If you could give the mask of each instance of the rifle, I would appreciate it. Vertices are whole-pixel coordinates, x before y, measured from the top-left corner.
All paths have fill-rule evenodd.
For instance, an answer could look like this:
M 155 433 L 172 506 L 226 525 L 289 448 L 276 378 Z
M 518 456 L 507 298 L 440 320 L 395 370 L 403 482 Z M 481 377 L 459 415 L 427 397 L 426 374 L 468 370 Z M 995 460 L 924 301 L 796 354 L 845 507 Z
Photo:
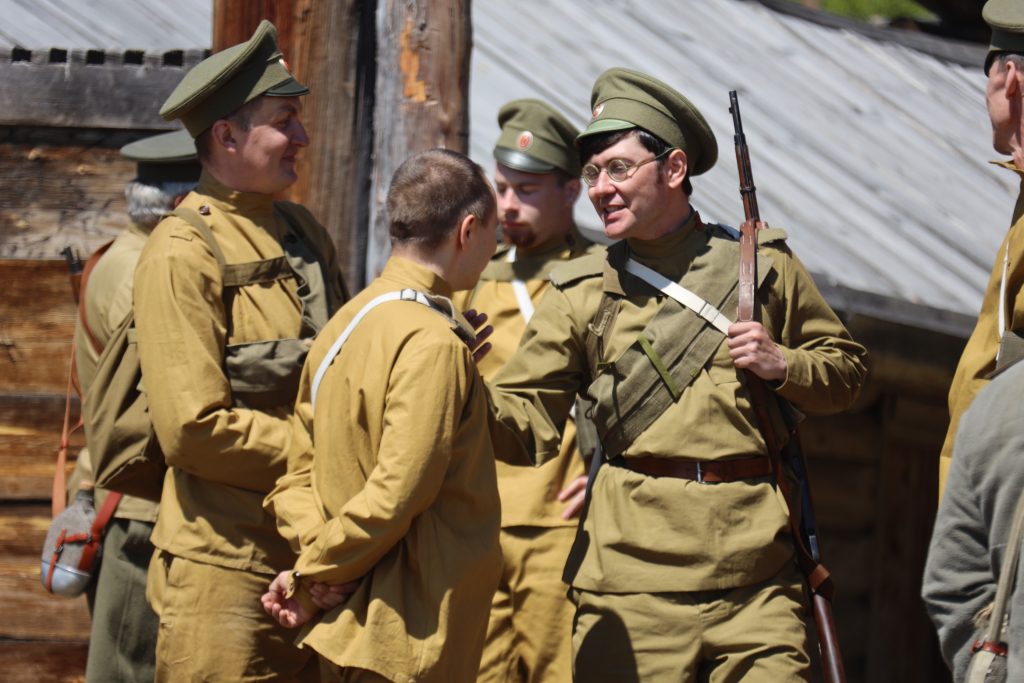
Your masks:
M 774 429 L 769 408 L 773 399 L 778 400 L 768 389 L 761 378 L 747 370 L 746 381 L 757 422 L 771 457 L 776 480 L 790 509 L 790 523 L 798 562 L 810 592 L 824 677 L 827 683 L 845 683 L 846 679 L 832 612 L 833 582 L 827 569 L 822 565 L 805 459 L 800 442 L 794 411 L 778 402 L 788 429 L 788 442 L 781 447 Z M 761 226 L 748 148 L 743 130 L 736 90 L 730 92 L 730 110 L 734 125 L 734 138 L 739 178 L 739 188 L 744 207 L 745 220 L 740 229 L 739 297 L 737 319 L 744 322 L 755 320 L 754 294 L 757 280 L 756 267 L 757 233 Z M 799 508 L 791 491 L 783 463 L 787 461 L 799 487 Z M 799 527 L 794 516 L 798 509 L 800 513 Z
M 78 304 L 80 299 L 81 283 L 83 275 L 84 265 L 77 253 L 72 247 L 66 246 L 61 252 L 67 262 L 69 277 L 75 303 Z

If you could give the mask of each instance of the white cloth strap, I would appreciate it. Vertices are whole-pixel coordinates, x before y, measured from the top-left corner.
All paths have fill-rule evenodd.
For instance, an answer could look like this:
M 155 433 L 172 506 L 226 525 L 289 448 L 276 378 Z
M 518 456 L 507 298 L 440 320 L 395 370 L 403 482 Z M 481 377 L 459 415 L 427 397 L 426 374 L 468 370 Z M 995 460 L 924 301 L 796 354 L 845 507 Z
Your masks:
M 384 303 L 392 301 L 414 301 L 423 305 L 433 308 L 432 304 L 424 294 L 412 289 L 405 289 L 398 291 L 388 292 L 373 299 L 360 310 L 345 328 L 332 345 L 318 367 L 313 379 L 311 390 L 311 401 L 314 411 L 319 387 L 325 374 L 347 340 L 361 321 L 371 310 Z
M 525 283 L 521 280 L 517 279 L 512 279 L 511 283 L 521 314 L 528 324 L 534 312 L 533 303 Z M 506 260 L 511 263 L 515 261 L 516 247 L 514 246 L 508 250 Z
M 1004 261 L 1000 287 L 998 315 L 998 322 L 997 341 L 1001 341 L 1003 335 L 1006 330 L 1006 311 L 1007 303 L 1006 299 L 1007 277 L 1009 261 L 1009 243 L 1007 243 L 1004 255 Z M 996 361 L 998 361 L 999 357 L 999 347 L 997 347 Z
M 644 280 L 649 284 L 694 312 L 724 334 L 728 334 L 728 329 L 732 322 L 711 304 L 697 295 L 650 268 L 630 258 L 626 262 L 626 271 Z

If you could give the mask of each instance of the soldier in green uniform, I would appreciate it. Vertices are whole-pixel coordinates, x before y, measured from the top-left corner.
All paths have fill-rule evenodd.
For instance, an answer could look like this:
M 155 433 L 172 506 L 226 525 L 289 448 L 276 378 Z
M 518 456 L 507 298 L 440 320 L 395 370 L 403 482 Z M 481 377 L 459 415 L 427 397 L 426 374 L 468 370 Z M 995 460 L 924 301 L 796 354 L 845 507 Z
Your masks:
M 326 611 L 300 635 L 299 643 L 323 657 L 325 680 L 466 683 L 476 679 L 491 599 L 500 574 L 499 512 L 487 393 L 469 347 L 476 335 L 449 301 L 454 291 L 472 288 L 496 247 L 496 209 L 493 193 L 482 169 L 460 153 L 432 149 L 411 157 L 396 170 L 386 199 L 393 253 L 379 276 L 331 319 L 309 352 L 296 405 L 297 437 L 286 475 L 266 500 L 284 534 L 301 550 L 294 572 L 280 573 L 263 599 L 265 607 L 286 625 L 299 625 L 313 616 L 311 579 L 335 584 L 352 593 L 344 603 Z
M 997 253 L 976 325 L 961 356 L 949 393 L 950 424 L 940 457 L 939 476 L 939 493 L 944 491 L 959 420 L 976 395 L 988 382 L 993 371 L 1024 356 L 1024 296 L 1020 295 L 1024 287 L 1024 190 L 1019 195 L 1012 214 L 1011 224 Z M 1001 154 L 1010 155 L 1011 159 L 993 163 L 1019 176 L 1024 187 L 1024 25 L 1024 9 L 1015 0 L 988 0 L 983 9 L 983 17 L 992 29 L 991 46 L 984 66 L 988 79 L 986 101 L 993 132 L 993 147 Z
M 704 223 L 691 204 L 691 178 L 709 170 L 718 158 L 715 137 L 700 112 L 676 90 L 644 74 L 617 68 L 600 75 L 592 91 L 593 120 L 579 138 L 584 181 L 607 236 L 620 241 L 604 253 L 580 258 L 552 272 L 552 287 L 536 309 L 517 351 L 493 382 L 492 398 L 503 429 L 496 433 L 496 453 L 544 462 L 560 453 L 560 433 L 577 396 L 587 396 L 606 461 L 597 471 L 565 576 L 577 606 L 573 634 L 574 677 L 584 681 L 803 681 L 809 674 L 801 580 L 795 565 L 786 504 L 778 490 L 744 382 L 744 370 L 758 375 L 780 397 L 806 413 L 831 414 L 851 405 L 865 377 L 864 348 L 856 344 L 820 295 L 806 270 L 786 246 L 784 231 L 761 229 L 757 299 L 761 322 L 733 323 L 737 304 L 738 243 L 734 229 Z
M 75 334 L 76 366 L 82 394 L 101 390 L 92 383 L 100 353 L 131 311 L 133 274 L 137 261 L 150 232 L 196 184 L 201 173 L 192 139 L 184 130 L 146 138 L 123 147 L 121 155 L 137 163 L 136 177 L 124 187 L 131 225 L 112 242 L 91 272 Z M 152 682 L 158 621 L 145 599 L 147 569 L 153 550 L 150 538 L 157 512 L 157 503 L 140 498 L 123 495 L 105 531 L 99 573 L 89 593 L 92 620 L 86 669 L 86 683 Z M 93 478 L 88 450 L 82 449 L 72 478 L 88 484 Z M 96 509 L 102 508 L 108 492 L 94 489 Z
M 579 131 L 551 106 L 530 98 L 507 103 L 497 115 L 501 133 L 494 150 L 498 215 L 506 244 L 500 247 L 475 288 L 454 298 L 458 310 L 475 309 L 486 313 L 494 331 L 488 339 L 493 348 L 478 364 L 481 375 L 490 381 L 518 347 L 519 341 L 537 303 L 550 286 L 549 276 L 552 269 L 565 261 L 599 249 L 581 236 L 574 223 L 573 208 L 580 192 L 580 169 L 575 141 Z M 566 425 L 559 456 L 537 468 L 509 465 L 499 458 L 497 466 L 502 515 L 503 576 L 494 596 L 478 682 L 571 681 L 571 629 L 573 609 L 561 576 L 576 527 L 579 508 L 585 486 L 585 465 L 576 447 L 575 421 L 571 418 Z
M 301 121 L 303 86 L 292 77 L 277 46 L 274 25 L 263 21 L 250 40 L 209 57 L 190 71 L 161 108 L 164 119 L 181 120 L 195 141 L 203 171 L 197 188 L 152 232 L 136 269 L 133 307 L 143 382 L 154 430 L 169 466 L 152 540 L 157 549 L 149 568 L 147 596 L 160 620 L 156 658 L 156 680 L 289 681 L 306 669 L 316 675 L 317 665 L 309 652 L 295 649 L 291 635 L 263 611 L 259 601 L 269 579 L 295 562 L 292 552 L 261 503 L 285 470 L 287 450 L 292 441 L 291 415 L 302 365 L 310 340 L 347 297 L 328 234 L 302 206 L 274 200 L 274 195 L 296 182 L 296 156 L 309 142 Z

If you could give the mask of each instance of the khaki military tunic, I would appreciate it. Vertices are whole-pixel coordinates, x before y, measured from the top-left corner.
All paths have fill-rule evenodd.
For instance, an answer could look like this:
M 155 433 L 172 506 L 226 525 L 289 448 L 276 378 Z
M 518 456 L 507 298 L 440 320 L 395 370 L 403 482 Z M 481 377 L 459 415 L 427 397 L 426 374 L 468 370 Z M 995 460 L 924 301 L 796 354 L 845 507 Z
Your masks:
M 649 477 L 621 467 L 604 466 L 592 484 L 591 503 L 565 577 L 576 589 L 620 593 L 712 590 L 751 585 L 777 575 L 793 555 L 786 505 L 770 479 L 707 485 L 684 479 Z M 603 362 L 613 361 L 636 339 L 664 299 L 639 279 L 621 275 L 598 257 L 588 272 L 552 289 L 539 306 L 523 337 L 521 348 L 495 380 L 492 395 L 504 427 L 495 448 L 514 450 L 542 462 L 558 454 L 558 427 L 565 421 L 576 394 L 584 394 L 596 373 L 587 357 L 588 324 L 593 321 L 604 291 L 624 297 L 611 330 L 605 334 Z M 864 349 L 854 341 L 821 296 L 801 262 L 786 249 L 780 230 L 764 235 L 779 238 L 763 245 L 759 253 L 770 258 L 771 267 L 758 293 L 761 320 L 786 357 L 789 375 L 774 391 L 805 413 L 829 415 L 850 406 L 865 378 Z M 767 454 L 740 372 L 733 365 L 724 339 L 713 357 L 669 408 L 624 450 L 623 457 L 646 456 L 707 461 Z M 700 228 L 695 214 L 678 230 L 657 240 L 627 242 L 631 257 L 676 281 L 689 269 L 703 267 L 721 251 L 710 230 Z M 735 320 L 736 309 L 722 311 Z
M 277 534 L 273 518 L 262 509 L 262 500 L 285 470 L 286 454 L 293 438 L 290 415 L 294 396 L 245 397 L 260 408 L 242 407 L 224 371 L 226 346 L 248 344 L 259 350 L 264 341 L 304 337 L 305 316 L 322 325 L 345 293 L 329 236 L 304 209 L 293 205 L 292 212 L 309 228 L 302 231 L 316 241 L 309 245 L 323 265 L 320 283 L 299 283 L 292 277 L 238 287 L 225 310 L 220 267 L 205 240 L 189 222 L 173 215 L 159 223 L 144 249 L 136 271 L 134 305 L 143 382 L 155 431 L 170 468 L 162 493 L 161 508 L 153 536 L 155 547 L 188 560 L 271 575 L 292 565 L 294 559 L 288 544 Z M 196 191 L 188 195 L 180 205 L 203 215 L 229 265 L 283 257 L 282 241 L 293 238 L 270 196 L 232 191 L 204 172 Z M 300 299 L 300 284 L 313 288 L 312 306 Z
M 988 382 L 988 377 L 994 370 L 1001 337 L 1004 331 L 1024 332 L 1024 296 L 1020 295 L 1024 287 L 1024 171 L 1009 162 L 993 162 L 1021 176 L 1022 189 L 1013 212 L 1011 225 L 997 253 L 976 325 L 962 354 L 949 391 L 950 424 L 942 450 L 939 469 L 939 494 L 943 493 L 953 453 L 953 446 L 960 418 L 978 393 Z M 999 306 L 1004 306 L 1005 330 L 999 328 Z M 1005 300 L 1000 297 L 1003 282 L 1004 262 L 1006 275 Z
M 298 639 L 338 666 L 370 670 L 394 681 L 471 681 L 475 678 L 492 594 L 498 579 L 500 556 L 498 545 L 499 512 L 487 395 L 467 345 L 455 334 L 449 319 L 416 302 L 387 302 L 367 313 L 324 376 L 313 413 L 310 401 L 311 380 L 330 346 L 364 305 L 379 294 L 409 288 L 435 295 L 450 296 L 450 287 L 429 270 L 408 260 L 392 256 L 381 275 L 334 317 L 313 345 L 304 370 L 295 413 L 314 443 L 312 454 L 300 448 L 290 457 L 289 474 L 267 499 L 285 534 L 302 548 L 295 568 L 301 577 L 334 583 L 361 580 L 358 588 L 344 604 L 321 616 Z

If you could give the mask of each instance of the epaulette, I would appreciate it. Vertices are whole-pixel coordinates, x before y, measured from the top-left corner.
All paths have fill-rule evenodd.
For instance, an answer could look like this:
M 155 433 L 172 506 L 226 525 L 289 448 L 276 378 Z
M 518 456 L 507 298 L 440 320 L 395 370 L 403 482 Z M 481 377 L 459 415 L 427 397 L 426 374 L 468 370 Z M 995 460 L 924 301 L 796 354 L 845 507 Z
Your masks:
M 767 244 L 778 241 L 785 241 L 788 237 L 786 231 L 780 228 L 765 228 L 757 232 L 759 245 Z M 739 229 L 723 224 L 711 224 L 706 227 L 712 231 L 714 236 L 722 238 L 730 239 L 735 241 L 739 240 L 740 233 Z
M 500 242 L 497 247 L 494 255 L 491 259 L 491 261 L 499 261 L 505 259 L 511 247 L 508 243 Z
M 603 274 L 605 259 L 605 253 L 603 249 L 579 257 L 566 262 L 553 270 L 550 275 L 550 280 L 555 287 L 562 288 L 580 280 L 592 277 L 597 277 Z

